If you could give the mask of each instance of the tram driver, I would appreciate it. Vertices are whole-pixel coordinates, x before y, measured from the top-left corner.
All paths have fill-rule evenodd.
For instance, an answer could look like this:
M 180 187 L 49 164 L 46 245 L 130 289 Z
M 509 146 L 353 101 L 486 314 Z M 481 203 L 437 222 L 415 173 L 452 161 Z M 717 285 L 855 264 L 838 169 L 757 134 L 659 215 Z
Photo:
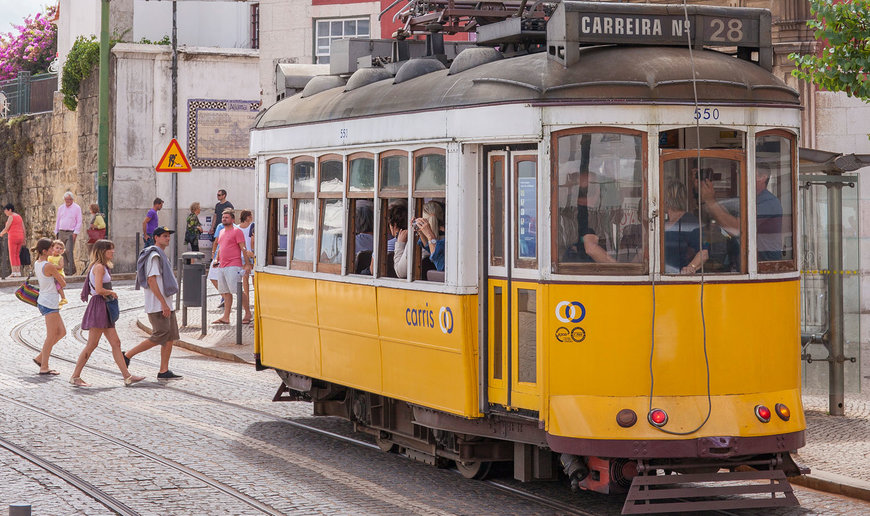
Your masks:
M 757 163 L 756 170 L 756 212 L 757 248 L 758 261 L 765 261 L 781 260 L 783 256 L 782 227 L 783 209 L 780 200 L 767 188 L 772 172 L 770 163 Z M 740 233 L 740 226 L 739 215 L 730 210 L 716 199 L 716 194 L 712 179 L 707 176 L 700 180 L 700 193 L 702 209 L 712 218 L 717 221 L 720 227 L 731 236 L 739 239 Z
M 577 226 L 578 238 L 576 246 L 577 262 L 615 263 L 617 261 L 601 246 L 599 236 L 590 222 L 590 208 L 594 208 L 599 192 L 593 191 L 590 196 L 590 170 L 583 168 L 577 174 Z

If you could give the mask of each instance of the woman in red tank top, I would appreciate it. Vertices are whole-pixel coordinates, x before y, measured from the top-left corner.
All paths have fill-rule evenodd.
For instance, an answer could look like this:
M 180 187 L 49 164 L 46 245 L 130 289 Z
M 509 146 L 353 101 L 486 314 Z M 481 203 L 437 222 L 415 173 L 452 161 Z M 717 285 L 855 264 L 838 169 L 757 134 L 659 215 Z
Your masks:
M 19 214 L 14 212 L 14 205 L 9 203 L 4 206 L 4 212 L 7 217 L 6 223 L 4 228 L 0 233 L 0 237 L 8 234 L 9 240 L 8 245 L 10 262 L 13 276 L 21 276 L 20 265 L 20 252 L 25 240 L 25 236 L 23 220 Z

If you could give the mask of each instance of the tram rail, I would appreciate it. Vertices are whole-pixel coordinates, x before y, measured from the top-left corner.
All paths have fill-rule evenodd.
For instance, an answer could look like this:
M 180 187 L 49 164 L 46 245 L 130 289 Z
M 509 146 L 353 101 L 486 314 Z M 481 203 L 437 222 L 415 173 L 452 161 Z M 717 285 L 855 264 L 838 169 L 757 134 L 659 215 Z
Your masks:
M 8 402 L 62 422 L 113 443 L 199 480 L 250 505 L 265 514 L 281 514 L 281 513 L 233 488 L 172 460 L 93 429 L 54 415 L 42 409 L 0 394 L 0 400 Z M 253 414 L 331 439 L 380 452 L 380 448 L 372 442 L 348 436 L 292 420 L 264 411 L 185 389 L 176 385 L 166 385 L 164 388 L 205 401 Z M 484 480 L 483 483 L 497 490 L 556 511 L 558 514 L 589 515 L 596 514 L 581 509 L 574 505 L 549 499 L 497 480 Z M 39 351 L 39 347 L 22 336 L 22 330 L 29 325 L 39 322 L 41 318 L 36 317 L 21 322 L 13 328 L 11 335 L 14 341 L 34 351 Z M 201 374 L 193 374 L 188 371 L 184 371 L 185 376 L 211 381 L 218 380 L 225 384 L 237 387 L 244 387 L 243 383 Z M 86 367 L 90 370 L 112 375 L 117 374 L 115 369 L 88 364 Z M 51 358 L 75 365 L 76 357 L 66 357 L 55 352 Z M 72 332 L 78 342 L 86 343 L 86 337 L 77 325 Z M 140 310 L 142 307 L 131 307 L 121 311 L 126 312 Z M 615 500 L 613 510 L 618 512 L 619 503 Z M 97 347 L 103 353 L 110 354 L 107 350 Z M 157 365 L 149 362 L 143 360 L 142 364 Z M 123 513 L 118 514 L 139 514 L 135 512 Z

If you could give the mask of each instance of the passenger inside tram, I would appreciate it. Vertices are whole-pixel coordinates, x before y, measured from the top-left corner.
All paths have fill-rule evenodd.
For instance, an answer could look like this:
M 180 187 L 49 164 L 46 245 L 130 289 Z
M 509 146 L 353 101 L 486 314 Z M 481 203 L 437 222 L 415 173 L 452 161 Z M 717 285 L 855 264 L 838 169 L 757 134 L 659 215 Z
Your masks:
M 407 244 L 408 236 L 407 226 L 408 222 L 408 212 L 405 200 L 397 200 L 389 205 L 387 216 L 387 221 L 390 234 L 392 237 L 387 243 L 387 269 L 386 273 L 387 277 L 392 277 L 407 278 L 407 261 L 408 248 Z
M 698 216 L 688 211 L 688 199 L 686 186 L 681 182 L 672 179 L 665 187 L 663 202 L 665 210 L 664 233 L 664 254 L 665 272 L 669 274 L 695 274 L 709 257 L 709 252 L 701 242 L 701 234 Z
M 419 234 L 418 244 L 422 250 L 421 256 L 422 276 L 428 279 L 428 270 L 444 271 L 445 230 L 444 223 L 444 210 L 440 202 L 431 199 L 423 205 L 422 216 L 414 220 L 414 230 Z
M 594 188 L 590 196 L 590 171 L 581 169 L 577 174 L 576 179 L 578 187 L 576 207 L 577 231 L 578 239 L 574 249 L 576 256 L 576 261 L 581 262 L 616 263 L 615 259 L 609 255 L 600 242 L 606 238 L 604 235 L 599 236 L 598 232 L 593 227 L 593 223 L 590 219 L 590 207 L 594 218 L 600 219 L 602 212 L 593 209 L 600 203 L 600 189 Z
M 354 245 L 354 274 L 372 275 L 371 266 L 374 238 L 373 233 L 373 222 L 374 215 L 373 202 L 366 199 L 356 200 L 355 217 L 354 222 L 355 226 Z
M 758 261 L 770 261 L 782 259 L 783 254 L 782 235 L 782 225 L 783 211 L 781 201 L 767 189 L 771 174 L 771 165 L 767 163 L 758 163 L 756 167 L 755 189 L 756 193 L 756 222 L 758 254 Z M 739 204 L 724 202 L 717 198 L 713 181 L 709 178 L 698 179 L 702 208 L 711 218 L 715 219 L 723 231 L 736 239 L 740 238 Z

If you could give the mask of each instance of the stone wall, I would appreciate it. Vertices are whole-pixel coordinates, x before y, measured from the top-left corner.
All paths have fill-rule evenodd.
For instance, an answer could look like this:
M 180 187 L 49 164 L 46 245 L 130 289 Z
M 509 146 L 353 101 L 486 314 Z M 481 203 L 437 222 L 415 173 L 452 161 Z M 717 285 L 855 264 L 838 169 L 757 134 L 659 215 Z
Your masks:
M 96 200 L 97 141 L 98 119 L 98 80 L 96 72 L 83 83 L 77 111 L 69 111 L 62 103 L 62 95 L 55 93 L 53 112 L 25 117 L 0 124 L 0 204 L 13 203 L 24 220 L 27 246 L 32 248 L 39 237 L 53 237 L 57 206 L 63 203 L 63 195 L 67 190 L 74 193 L 87 221 L 88 205 Z M 84 227 L 80 238 L 76 241 L 75 257 L 78 270 L 82 271 L 86 258 L 86 232 Z M 0 268 L 0 277 L 10 273 L 8 255 L 5 249 L 7 243 L 4 237 Z M 5 216 L 0 214 L 0 224 L 6 224 Z

